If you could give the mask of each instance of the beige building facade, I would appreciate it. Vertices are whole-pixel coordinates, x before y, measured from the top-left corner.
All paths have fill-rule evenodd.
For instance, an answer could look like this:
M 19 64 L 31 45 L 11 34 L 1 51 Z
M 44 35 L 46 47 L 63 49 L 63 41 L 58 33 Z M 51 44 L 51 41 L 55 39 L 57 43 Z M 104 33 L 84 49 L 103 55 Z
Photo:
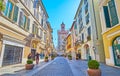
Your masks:
M 87 60 L 92 59 L 98 60 L 100 62 L 104 62 L 104 57 L 103 44 L 101 32 L 101 27 L 99 26 L 101 26 L 99 14 L 98 0 L 81 0 L 77 11 L 74 19 L 75 19 L 77 26 L 77 40 L 76 42 L 77 46 L 76 44 L 77 48 L 76 48 L 81 54 L 81 58 L 86 60 L 87 58 Z
M 36 52 L 41 53 L 45 53 L 47 51 L 45 47 L 47 38 L 48 31 L 45 31 L 49 29 L 47 23 L 48 15 L 41 0 L 37 0 L 39 1 L 35 4 L 34 0 L 4 0 L 5 7 L 6 7 L 4 11 L 0 12 L 2 13 L 0 16 L 0 67 L 5 66 L 9 66 L 7 65 L 22 63 L 26 62 L 27 57 L 29 53 L 32 53 L 33 55 L 33 57 L 31 58 L 35 59 L 35 56 Z

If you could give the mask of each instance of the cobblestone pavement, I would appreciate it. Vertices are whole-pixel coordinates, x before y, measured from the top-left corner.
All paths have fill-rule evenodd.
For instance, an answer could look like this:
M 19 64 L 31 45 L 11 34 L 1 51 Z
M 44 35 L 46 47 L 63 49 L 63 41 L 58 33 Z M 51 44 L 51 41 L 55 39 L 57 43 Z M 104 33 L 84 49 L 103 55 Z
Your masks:
M 69 65 L 66 59 L 62 57 L 57 57 L 52 63 L 41 70 L 32 76 L 73 76 L 73 74 Z

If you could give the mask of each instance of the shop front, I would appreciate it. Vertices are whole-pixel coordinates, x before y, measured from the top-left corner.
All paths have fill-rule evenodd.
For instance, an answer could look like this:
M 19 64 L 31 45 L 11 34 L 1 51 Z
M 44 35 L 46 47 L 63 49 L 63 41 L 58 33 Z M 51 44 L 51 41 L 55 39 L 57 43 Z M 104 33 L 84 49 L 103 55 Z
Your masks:
M 15 46 L 11 45 L 7 45 L 7 43 L 5 46 L 4 53 L 2 66 L 5 66 L 15 64 L 21 63 L 22 61 L 23 47 Z
M 1 59 L 0 66 L 3 67 L 1 66 L 6 66 L 16 64 L 22 63 L 23 55 L 24 44 L 19 42 L 20 41 L 18 41 L 4 40 L 3 38 L 2 43 L 2 47 L 1 51 L 2 49 L 1 54 L 0 61 Z

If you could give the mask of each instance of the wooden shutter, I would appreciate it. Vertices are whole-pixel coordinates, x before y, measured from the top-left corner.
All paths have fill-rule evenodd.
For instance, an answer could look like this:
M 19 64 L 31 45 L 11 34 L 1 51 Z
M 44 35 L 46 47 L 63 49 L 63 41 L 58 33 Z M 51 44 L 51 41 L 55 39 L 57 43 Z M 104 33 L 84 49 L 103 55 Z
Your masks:
M 14 10 L 13 21 L 17 22 L 18 14 L 19 9 L 15 4 Z
M 104 14 L 106 25 L 106 27 L 109 27 L 107 28 L 111 27 L 109 15 L 108 8 L 108 6 L 103 6 Z
M 114 0 L 112 0 L 108 2 L 110 12 L 111 18 L 111 23 L 113 27 L 115 25 L 118 24 L 118 18 L 116 10 L 115 4 Z

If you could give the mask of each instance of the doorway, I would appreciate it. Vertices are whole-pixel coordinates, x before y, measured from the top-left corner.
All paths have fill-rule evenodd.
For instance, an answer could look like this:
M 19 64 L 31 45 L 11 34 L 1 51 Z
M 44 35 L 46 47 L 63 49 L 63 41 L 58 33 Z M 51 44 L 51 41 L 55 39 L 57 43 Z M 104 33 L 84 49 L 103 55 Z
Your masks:
M 120 66 L 120 36 L 116 38 L 115 38 L 113 42 L 113 51 L 115 64 L 116 66 Z

